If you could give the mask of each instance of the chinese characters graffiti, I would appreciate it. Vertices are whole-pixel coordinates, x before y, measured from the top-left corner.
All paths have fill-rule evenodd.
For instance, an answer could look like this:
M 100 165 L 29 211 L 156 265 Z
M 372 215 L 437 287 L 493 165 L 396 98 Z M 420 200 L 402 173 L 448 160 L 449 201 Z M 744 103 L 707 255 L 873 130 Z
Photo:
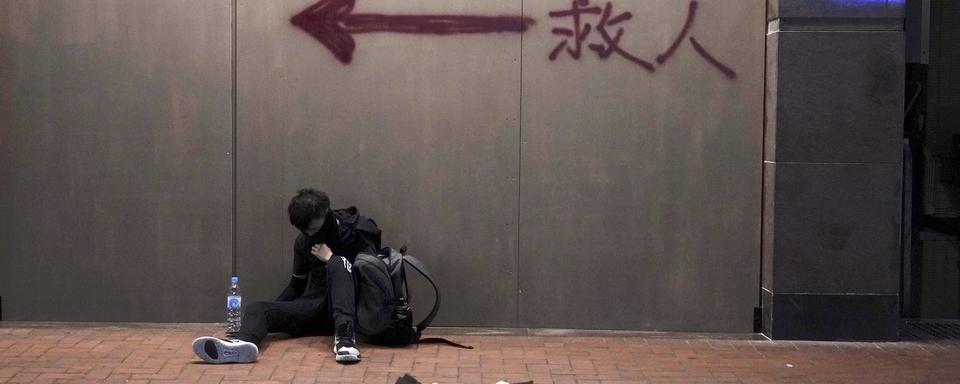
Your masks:
M 688 14 L 682 30 L 680 34 L 667 50 L 656 57 L 656 61 L 660 64 L 664 64 L 673 54 L 684 39 L 688 35 L 695 18 L 698 5 L 696 0 L 690 2 L 688 9 Z M 689 40 L 695 51 L 709 63 L 726 76 L 731 79 L 736 78 L 736 73 L 731 69 L 712 56 L 692 35 Z
M 320 0 L 290 18 L 290 22 L 309 34 L 330 50 L 334 57 L 345 64 L 351 63 L 356 45 L 353 35 L 367 33 L 395 33 L 429 35 L 483 34 L 494 33 L 526 33 L 536 21 L 530 17 L 505 15 L 497 16 L 473 15 L 400 15 L 369 13 L 354 13 L 353 9 L 357 0 Z M 614 55 L 633 63 L 649 73 L 654 73 L 659 66 L 664 66 L 685 42 L 689 42 L 695 52 L 713 68 L 731 80 L 737 78 L 737 73 L 705 48 L 692 34 L 698 8 L 698 0 L 689 0 L 686 19 L 679 33 L 666 50 L 647 60 L 623 47 L 621 41 L 625 34 L 624 25 L 634 17 L 630 12 L 615 12 L 613 2 L 609 0 L 603 6 L 591 4 L 591 0 L 563 0 L 570 3 L 570 8 L 548 12 L 549 18 L 569 20 L 573 25 L 552 28 L 551 32 L 562 39 L 550 52 L 548 56 L 551 61 L 557 60 L 563 52 L 578 61 L 586 49 L 592 51 L 601 59 L 607 59 Z
M 625 12 L 611 18 L 612 4 L 608 2 L 602 11 L 598 6 L 587 7 L 590 0 L 572 0 L 572 9 L 568 10 L 550 12 L 549 17 L 573 17 L 574 25 L 572 29 L 566 28 L 555 28 L 551 31 L 555 34 L 569 37 L 554 48 L 550 55 L 550 60 L 555 60 L 564 48 L 575 59 L 579 59 L 583 43 L 591 32 L 591 24 L 581 22 L 581 14 L 600 14 L 601 18 L 596 28 L 604 43 L 592 43 L 588 45 L 591 50 L 595 51 L 600 58 L 605 59 L 615 53 L 651 72 L 655 70 L 652 64 L 637 57 L 624 50 L 618 45 L 624 31 L 620 27 L 612 38 L 607 28 L 631 19 L 633 15 L 629 12 Z M 574 40 L 572 48 L 568 47 L 570 37 Z
M 571 7 L 567 9 L 549 12 L 550 18 L 572 18 L 572 28 L 553 28 L 551 33 L 565 38 L 549 53 L 549 59 L 554 62 L 565 50 L 575 61 L 580 59 L 584 43 L 600 57 L 605 60 L 615 53 L 619 56 L 635 64 L 649 72 L 654 72 L 656 68 L 653 63 L 646 61 L 620 47 L 620 42 L 625 30 L 616 26 L 632 18 L 631 12 L 622 12 L 613 17 L 613 4 L 608 1 L 604 7 L 592 6 L 589 0 L 571 0 Z M 729 79 L 735 79 L 737 75 L 735 71 L 717 59 L 692 36 L 688 36 L 695 20 L 698 4 L 696 0 L 690 0 L 687 16 L 679 35 L 667 49 L 654 58 L 657 65 L 665 65 L 683 42 L 689 41 L 696 52 L 709 64 Z M 600 42 L 594 43 L 586 43 L 593 30 L 599 34 Z M 585 17 L 598 17 L 599 19 L 594 26 L 584 21 Z M 617 28 L 612 36 L 608 28 Z

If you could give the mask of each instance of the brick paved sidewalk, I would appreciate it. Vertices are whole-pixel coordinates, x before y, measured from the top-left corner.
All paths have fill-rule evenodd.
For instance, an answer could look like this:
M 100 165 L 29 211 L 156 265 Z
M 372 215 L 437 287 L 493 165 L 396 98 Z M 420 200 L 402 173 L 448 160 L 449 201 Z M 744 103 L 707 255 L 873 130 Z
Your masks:
M 336 363 L 329 348 L 332 337 L 272 338 L 257 364 L 211 365 L 200 363 L 191 352 L 190 342 L 197 336 L 211 334 L 221 328 L 213 324 L 61 324 L 0 322 L 0 383 L 160 383 L 183 382 L 212 383 L 224 382 L 297 383 L 332 382 L 394 383 L 399 376 L 408 372 L 424 383 L 485 383 L 531 381 L 538 383 L 773 383 L 778 382 L 801 383 L 960 383 L 960 343 L 864 343 L 774 342 L 751 336 L 633 333 L 594 333 L 588 336 L 557 332 L 555 336 L 514 330 L 522 335 L 506 335 L 499 331 L 472 329 L 432 329 L 431 336 L 442 336 L 475 346 L 476 350 L 461 350 L 445 346 L 425 345 L 398 349 L 362 346 L 363 362 L 345 367 Z

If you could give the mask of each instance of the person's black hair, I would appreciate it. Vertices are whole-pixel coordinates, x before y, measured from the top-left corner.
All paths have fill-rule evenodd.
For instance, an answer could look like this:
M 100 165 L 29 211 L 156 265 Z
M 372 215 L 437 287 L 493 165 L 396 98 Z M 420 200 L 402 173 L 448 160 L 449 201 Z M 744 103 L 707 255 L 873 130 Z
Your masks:
M 311 220 L 325 217 L 330 208 L 330 199 L 326 193 L 310 188 L 299 189 L 296 196 L 291 199 L 288 208 L 288 213 L 291 224 L 302 232 L 309 228 Z

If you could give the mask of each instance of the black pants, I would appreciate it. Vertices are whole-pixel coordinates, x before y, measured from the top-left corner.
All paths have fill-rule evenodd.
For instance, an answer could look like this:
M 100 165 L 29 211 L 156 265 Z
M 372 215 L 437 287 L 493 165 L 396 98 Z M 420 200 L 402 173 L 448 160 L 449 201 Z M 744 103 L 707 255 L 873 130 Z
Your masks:
M 245 307 L 241 327 L 237 335 L 238 339 L 258 344 L 271 332 L 281 332 L 296 336 L 313 335 L 332 332 L 336 326 L 348 322 L 356 323 L 356 285 L 352 271 L 347 269 L 349 262 L 339 256 L 334 256 L 328 262 L 326 267 L 327 283 L 326 296 L 303 296 L 292 301 L 279 301 L 257 302 Z

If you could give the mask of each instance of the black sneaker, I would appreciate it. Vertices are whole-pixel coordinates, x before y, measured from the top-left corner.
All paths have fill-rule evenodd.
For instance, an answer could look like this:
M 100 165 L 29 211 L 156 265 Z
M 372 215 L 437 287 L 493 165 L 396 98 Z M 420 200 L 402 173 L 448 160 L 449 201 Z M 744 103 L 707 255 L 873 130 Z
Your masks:
M 333 349 L 335 356 L 337 362 L 358 362 L 360 359 L 360 352 L 356 345 L 356 339 L 352 323 L 344 323 L 337 327 L 334 339 L 334 347 Z
M 250 363 L 257 360 L 259 353 L 259 349 L 256 344 L 240 340 L 229 340 L 206 336 L 199 337 L 193 341 L 193 352 L 205 362 L 217 364 L 228 363 Z

